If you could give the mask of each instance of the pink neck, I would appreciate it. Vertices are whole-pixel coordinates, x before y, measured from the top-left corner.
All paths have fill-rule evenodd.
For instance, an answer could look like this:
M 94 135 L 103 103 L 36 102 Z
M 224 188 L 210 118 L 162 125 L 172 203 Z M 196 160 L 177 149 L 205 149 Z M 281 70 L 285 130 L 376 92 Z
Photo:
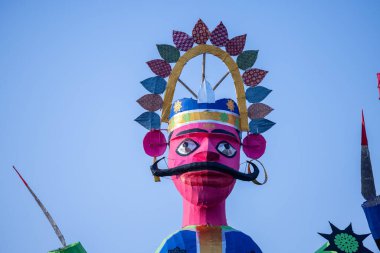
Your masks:
M 206 207 L 196 206 L 185 200 L 183 200 L 183 220 L 182 225 L 183 227 L 191 225 L 207 225 L 218 226 L 227 225 L 225 206 L 225 200 L 214 206 Z

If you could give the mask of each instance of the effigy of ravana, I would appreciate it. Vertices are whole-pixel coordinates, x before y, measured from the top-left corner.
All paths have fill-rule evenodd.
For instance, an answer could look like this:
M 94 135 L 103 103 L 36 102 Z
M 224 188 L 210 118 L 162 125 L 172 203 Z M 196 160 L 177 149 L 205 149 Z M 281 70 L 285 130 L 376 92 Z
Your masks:
M 257 179 L 259 172 L 258 165 L 263 165 L 257 160 L 265 153 L 266 141 L 261 134 L 271 128 L 275 123 L 264 118 L 273 109 L 260 102 L 272 91 L 264 87 L 258 86 L 268 72 L 253 67 L 258 54 L 257 50 L 245 50 L 246 34 L 229 39 L 226 27 L 221 22 L 211 33 L 203 22 L 199 19 L 192 32 L 192 36 L 180 31 L 173 31 L 173 41 L 175 45 L 157 45 L 161 58 L 146 62 L 155 76 L 140 82 L 151 93 L 140 98 L 138 102 L 146 111 L 135 120 L 149 130 L 143 141 L 144 151 L 154 159 L 151 171 L 156 181 L 160 181 L 160 177 L 171 177 L 183 200 L 183 213 L 182 228 L 165 239 L 155 252 L 162 253 L 261 253 L 260 248 L 251 237 L 229 226 L 226 217 L 225 203 L 235 184 L 236 180 L 251 181 L 258 185 L 264 184 L 267 180 L 267 173 L 263 167 L 265 180 L 260 183 Z M 180 78 L 184 65 L 196 56 L 203 56 L 202 81 L 197 94 Z M 228 72 L 212 87 L 205 77 L 205 64 L 206 54 L 219 58 L 228 67 Z M 231 75 L 235 86 L 237 103 L 231 98 L 215 99 L 214 91 L 228 75 Z M 182 98 L 173 100 L 175 88 L 178 81 L 192 94 L 193 98 Z M 246 163 L 246 172 L 239 171 L 240 165 L 240 151 L 241 147 L 249 159 Z M 167 169 L 160 169 L 159 163 L 162 159 L 168 145 Z M 167 123 L 167 138 L 163 133 L 161 123 Z M 162 108 L 161 116 L 154 112 Z M 246 100 L 252 104 L 247 108 Z M 159 95 L 165 92 L 164 99 Z M 243 84 L 248 86 L 246 91 Z M 242 141 L 243 132 L 245 137 Z

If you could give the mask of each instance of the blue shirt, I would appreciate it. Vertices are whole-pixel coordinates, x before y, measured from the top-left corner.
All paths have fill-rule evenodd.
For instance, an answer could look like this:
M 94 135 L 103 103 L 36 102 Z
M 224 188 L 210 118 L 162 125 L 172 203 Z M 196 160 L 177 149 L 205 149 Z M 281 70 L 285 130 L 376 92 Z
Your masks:
M 156 251 L 156 253 L 262 253 L 262 252 L 255 242 L 247 235 L 228 226 L 188 226 L 173 234 L 164 240 Z

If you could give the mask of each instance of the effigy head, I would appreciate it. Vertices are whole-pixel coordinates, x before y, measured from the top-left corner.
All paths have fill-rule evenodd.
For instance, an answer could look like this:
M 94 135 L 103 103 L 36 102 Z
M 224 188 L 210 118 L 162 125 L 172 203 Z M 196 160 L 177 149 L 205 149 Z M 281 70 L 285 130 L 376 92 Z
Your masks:
M 173 175 L 172 178 L 178 190 L 185 199 L 190 202 L 197 205 L 210 205 L 218 203 L 226 198 L 232 190 L 235 183 L 235 178 L 230 174 L 225 172 L 221 172 L 223 169 L 231 171 L 238 171 L 240 162 L 240 117 L 238 108 L 235 102 L 230 99 L 222 99 L 218 100 L 214 103 L 198 103 L 196 99 L 186 98 L 175 101 L 171 109 L 169 120 L 169 144 L 168 165 L 169 169 L 182 169 L 184 173 L 177 175 Z
M 264 117 L 270 113 L 272 108 L 260 102 L 272 91 L 264 87 L 258 86 L 268 72 L 252 67 L 256 61 L 258 50 L 244 50 L 246 34 L 229 39 L 225 26 L 221 22 L 211 33 L 203 22 L 199 20 L 193 29 L 192 37 L 183 32 L 173 31 L 173 41 L 176 46 L 166 45 L 156 45 L 162 59 L 157 59 L 147 62 L 148 66 L 157 75 L 141 82 L 144 87 L 152 93 L 141 97 L 138 102 L 146 111 L 135 120 L 149 130 L 144 139 L 144 151 L 155 159 L 151 168 L 152 173 L 155 177 L 155 181 L 159 181 L 159 177 L 171 176 L 178 190 L 185 199 L 194 204 L 201 205 L 213 205 L 225 199 L 232 190 L 236 180 L 250 181 L 259 184 L 256 180 L 260 170 L 252 161 L 262 156 L 265 150 L 266 142 L 261 134 L 271 128 L 275 124 Z M 194 58 L 203 55 L 202 83 L 198 95 L 180 79 L 181 73 L 187 62 Z M 206 81 L 204 72 L 206 55 L 211 55 L 220 59 L 228 67 L 228 73 L 213 87 Z M 228 74 L 232 77 L 236 92 L 236 103 L 230 98 L 215 100 L 214 91 Z M 186 98 L 174 100 L 174 93 L 177 83 L 181 83 L 196 99 Z M 241 147 L 247 157 L 248 173 L 239 171 Z M 165 158 L 156 159 L 166 152 L 167 146 L 169 146 L 167 162 L 168 169 L 160 169 L 158 163 Z M 162 132 L 161 123 L 168 123 L 167 132 L 167 138 Z M 241 141 L 243 132 L 247 132 L 245 138 Z M 161 116 L 154 112 L 162 109 Z M 247 108 L 246 100 L 252 104 Z M 164 99 L 159 95 L 165 92 Z M 206 44 L 209 39 L 212 45 Z M 250 86 L 245 90 L 244 85 Z M 181 55 L 180 51 L 186 52 Z M 253 172 L 249 171 L 252 166 Z M 240 73 L 240 69 L 245 72 Z

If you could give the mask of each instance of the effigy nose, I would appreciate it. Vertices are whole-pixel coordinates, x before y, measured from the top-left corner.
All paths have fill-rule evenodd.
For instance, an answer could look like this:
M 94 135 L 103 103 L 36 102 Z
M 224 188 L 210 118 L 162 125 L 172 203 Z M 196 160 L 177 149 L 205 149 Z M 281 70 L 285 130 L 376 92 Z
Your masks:
M 215 161 L 219 160 L 219 154 L 211 151 L 202 151 L 194 155 L 195 158 L 200 160 L 203 161 Z

